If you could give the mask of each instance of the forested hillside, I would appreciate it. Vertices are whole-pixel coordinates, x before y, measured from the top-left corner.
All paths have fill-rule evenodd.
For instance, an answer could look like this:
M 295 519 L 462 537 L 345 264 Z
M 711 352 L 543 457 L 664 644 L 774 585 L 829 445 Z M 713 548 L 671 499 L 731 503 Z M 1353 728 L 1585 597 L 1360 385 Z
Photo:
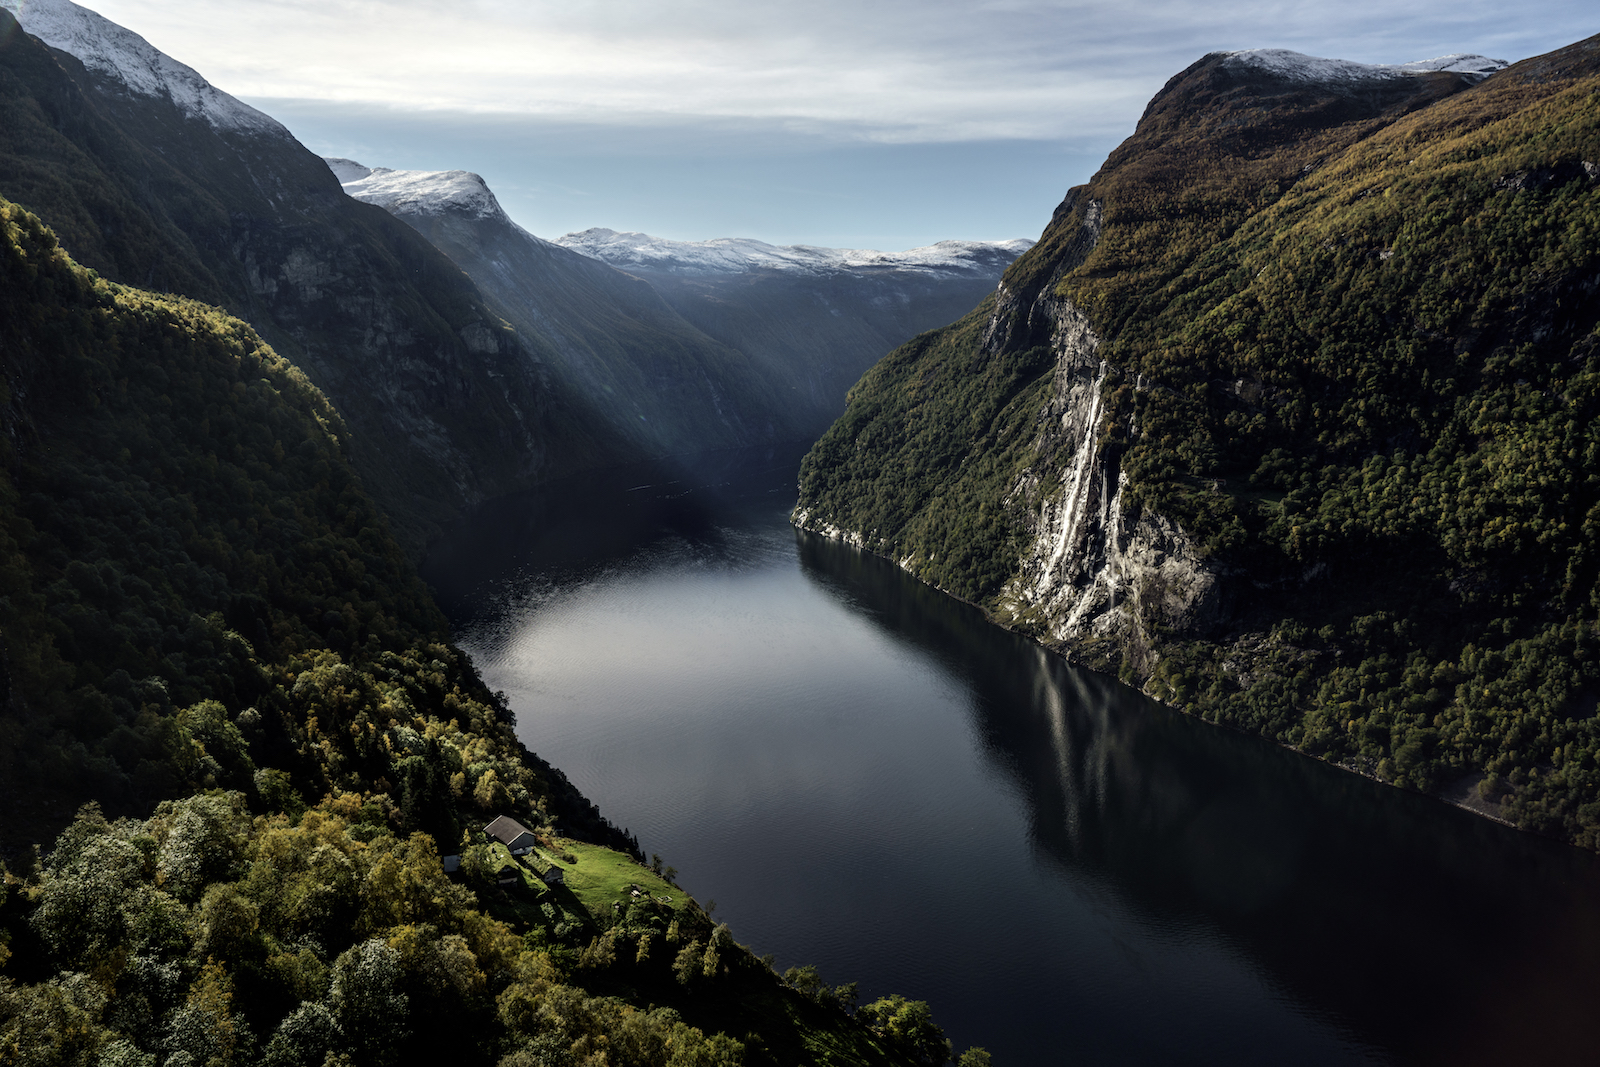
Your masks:
M 1038 244 L 1009 270 L 999 294 L 958 325 L 920 338 L 888 357 L 854 389 L 849 410 L 805 460 L 798 522 L 856 541 L 1068 653 L 1207 719 L 1249 730 L 1406 787 L 1439 792 L 1529 828 L 1600 848 L 1600 720 L 1595 719 L 1600 507 L 1600 38 L 1477 78 L 1448 72 L 1317 80 L 1233 54 L 1210 55 L 1171 80 L 1089 184 L 1072 191 Z
M 247 321 L 330 397 L 354 432 L 347 443 L 354 464 L 410 554 L 417 557 L 430 536 L 472 502 L 631 453 L 544 371 L 539 337 L 519 335 L 487 308 L 475 287 L 441 252 L 386 212 L 346 197 L 325 164 L 270 118 L 206 86 L 229 111 L 220 119 L 191 113 L 161 90 L 135 87 L 31 36 L 0 5 L 0 193 L 43 218 L 78 260 L 114 281 L 214 303 Z M 108 42 L 185 70 L 121 28 L 64 0 L 30 3 L 23 17 L 51 14 L 77 21 L 83 43 Z M 241 125 L 227 121 L 235 110 L 252 119 Z
M 347 427 L 319 391 L 243 323 L 213 307 L 118 286 L 73 263 L 37 217 L 0 200 L 0 846 L 0 1063 L 26 1065 L 493 1063 L 528 1064 L 944 1063 L 949 1049 L 923 1005 L 892 997 L 854 1012 L 854 989 L 827 987 L 809 970 L 778 977 L 657 871 L 585 840 L 637 852 L 567 781 L 517 742 L 503 698 L 486 691 L 467 658 L 448 644 L 441 617 L 352 470 Z M 535 829 L 548 862 L 573 867 L 573 889 L 545 888 L 530 872 L 504 884 L 505 852 L 484 844 L 476 829 L 502 813 Z M 459 853 L 460 872 L 447 878 L 439 853 Z M 630 899 L 629 881 L 653 891 Z

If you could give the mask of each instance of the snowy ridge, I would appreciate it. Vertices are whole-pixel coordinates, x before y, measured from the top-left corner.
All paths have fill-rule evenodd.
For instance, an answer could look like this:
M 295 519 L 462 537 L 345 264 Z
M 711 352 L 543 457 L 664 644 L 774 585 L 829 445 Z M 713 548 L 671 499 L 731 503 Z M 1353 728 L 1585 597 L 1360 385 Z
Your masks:
M 1314 57 L 1284 49 L 1251 49 L 1224 53 L 1224 67 L 1250 67 L 1295 81 L 1322 83 L 1344 83 L 1411 76 L 1438 71 L 1466 74 L 1480 79 L 1508 66 L 1507 61 L 1492 59 L 1480 55 L 1459 53 L 1431 59 L 1393 65 L 1364 64 L 1345 60 Z
M 0 0 L 0 6 L 13 13 L 26 31 L 52 47 L 76 57 L 90 71 L 116 79 L 136 95 L 168 98 L 186 117 L 205 120 L 215 129 L 290 137 L 289 132 L 275 120 L 214 87 L 191 68 L 163 54 L 138 35 L 69 0 Z
M 725 238 L 699 242 L 674 241 L 636 232 L 619 232 L 601 227 L 558 237 L 554 243 L 622 269 L 652 270 L 682 275 L 746 273 L 765 269 L 813 274 L 826 274 L 867 269 L 912 271 L 937 275 L 978 274 L 1010 262 L 1033 245 L 1032 240 L 1020 239 L 987 242 L 950 240 L 901 252 L 826 248 L 800 245 L 776 246 L 752 239 Z
M 325 158 L 327 163 L 350 196 L 397 214 L 437 216 L 449 212 L 465 214 L 473 218 L 501 218 L 511 222 L 479 174 L 460 170 L 442 171 L 397 170 L 386 168 L 369 168 L 351 160 L 340 158 Z

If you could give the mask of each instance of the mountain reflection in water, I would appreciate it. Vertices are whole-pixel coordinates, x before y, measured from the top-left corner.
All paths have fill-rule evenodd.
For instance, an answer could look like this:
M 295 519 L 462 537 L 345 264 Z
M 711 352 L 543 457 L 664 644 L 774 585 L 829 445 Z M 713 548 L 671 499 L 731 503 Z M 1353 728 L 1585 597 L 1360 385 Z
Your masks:
M 786 527 L 794 457 L 770 452 L 709 457 L 693 467 L 621 472 L 489 505 L 435 551 L 425 570 L 491 684 L 511 693 L 523 737 L 672 864 L 699 898 L 719 897 L 738 937 L 786 965 L 815 962 L 827 979 L 928 999 L 958 1045 L 986 1044 L 1000 1063 L 1281 1062 L 1510 1063 L 1591 1061 L 1600 1045 L 1600 875 L 1594 858 L 1167 710 L 1108 678 L 1075 668 L 871 555 Z
M 1199 920 L 1213 925 L 1263 966 L 1295 1000 L 1353 1025 L 1362 1039 L 1392 1052 L 1400 1062 L 1513 1063 L 1540 1047 L 1552 1062 L 1594 1062 L 1600 1055 L 1600 1024 L 1593 1009 L 1600 986 L 1600 876 L 1594 856 L 1500 826 L 1433 800 L 1348 774 L 1265 742 L 1174 713 L 1104 676 L 1074 668 L 1030 642 L 992 626 L 975 610 L 910 579 L 884 560 L 803 532 L 798 547 L 807 577 L 868 606 L 881 627 L 963 671 L 982 695 L 977 705 L 986 754 L 1017 781 L 1029 802 L 1031 838 L 1041 854 L 1163 925 Z

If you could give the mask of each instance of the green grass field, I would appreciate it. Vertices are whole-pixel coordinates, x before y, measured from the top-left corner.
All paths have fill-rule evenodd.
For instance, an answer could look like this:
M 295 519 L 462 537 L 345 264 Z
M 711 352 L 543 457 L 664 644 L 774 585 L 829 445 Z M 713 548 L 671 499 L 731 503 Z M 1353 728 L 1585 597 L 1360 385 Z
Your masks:
M 557 866 L 564 872 L 566 888 L 595 916 L 610 914 L 612 903 L 620 902 L 625 906 L 631 901 L 629 886 L 637 886 L 654 898 L 668 900 L 675 911 L 689 907 L 690 896 L 624 854 L 604 847 L 566 839 L 556 839 L 556 849 L 538 849 L 539 863 Z M 577 863 L 565 862 L 558 853 L 576 857 Z M 527 878 L 537 881 L 530 873 Z

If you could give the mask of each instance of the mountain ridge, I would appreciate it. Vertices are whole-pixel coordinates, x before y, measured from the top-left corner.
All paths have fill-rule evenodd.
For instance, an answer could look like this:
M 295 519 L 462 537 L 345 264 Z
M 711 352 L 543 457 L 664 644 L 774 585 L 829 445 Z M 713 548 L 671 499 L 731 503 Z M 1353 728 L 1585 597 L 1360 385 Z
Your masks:
M 70 0 L 0 0 L 0 5 L 21 21 L 24 5 L 27 13 L 26 30 L 52 47 L 75 56 L 92 72 L 112 78 L 134 94 L 168 99 L 188 117 L 202 119 L 216 128 L 290 138 L 288 130 L 269 116 L 218 89 L 191 68 L 160 52 L 137 34 Z
M 414 556 L 439 528 L 475 501 L 633 454 L 592 417 L 587 407 L 549 378 L 536 337 L 521 337 L 484 304 L 480 293 L 441 252 L 386 212 L 346 197 L 325 163 L 285 134 L 215 125 L 163 93 L 132 92 L 115 74 L 97 74 L 76 57 L 13 30 L 0 41 L 0 94 L 11 118 L 0 131 L 0 189 L 45 218 L 77 257 L 109 278 L 176 292 L 221 305 L 249 321 L 328 392 L 353 430 L 354 460 Z M 67 0 L 49 0 L 43 11 L 76 10 Z M 9 10 L 0 10 L 0 23 L 16 24 Z
M 1223 52 L 1224 65 L 1259 69 L 1289 79 L 1324 85 L 1423 75 L 1436 72 L 1461 74 L 1473 78 L 1486 77 L 1508 66 L 1508 62 L 1470 53 L 1456 53 L 1431 59 L 1398 64 L 1370 64 L 1311 56 L 1286 49 L 1259 48 Z
M 998 263 L 1009 263 L 1033 244 L 1030 240 L 982 241 L 944 240 L 931 245 L 898 252 L 798 245 L 776 246 L 752 239 L 724 238 L 701 241 L 675 241 L 636 232 L 620 232 L 604 228 L 593 228 L 555 238 L 555 243 L 621 268 L 687 275 L 714 274 L 740 274 L 762 270 L 823 274 L 876 269 L 913 271 L 934 276 L 974 275 L 992 269 Z
M 506 214 L 481 176 L 467 171 L 411 171 L 369 167 L 352 160 L 332 157 L 326 161 L 350 196 L 381 206 L 425 236 L 471 277 L 508 321 L 550 345 L 546 358 L 554 373 L 602 414 L 616 433 L 655 456 L 786 440 L 814 439 L 842 408 L 845 391 L 881 354 L 915 333 L 947 321 L 951 312 L 988 290 L 1026 242 L 949 242 L 903 253 L 770 246 L 756 241 L 672 242 L 607 230 L 589 230 L 585 240 L 547 241 L 528 232 Z

